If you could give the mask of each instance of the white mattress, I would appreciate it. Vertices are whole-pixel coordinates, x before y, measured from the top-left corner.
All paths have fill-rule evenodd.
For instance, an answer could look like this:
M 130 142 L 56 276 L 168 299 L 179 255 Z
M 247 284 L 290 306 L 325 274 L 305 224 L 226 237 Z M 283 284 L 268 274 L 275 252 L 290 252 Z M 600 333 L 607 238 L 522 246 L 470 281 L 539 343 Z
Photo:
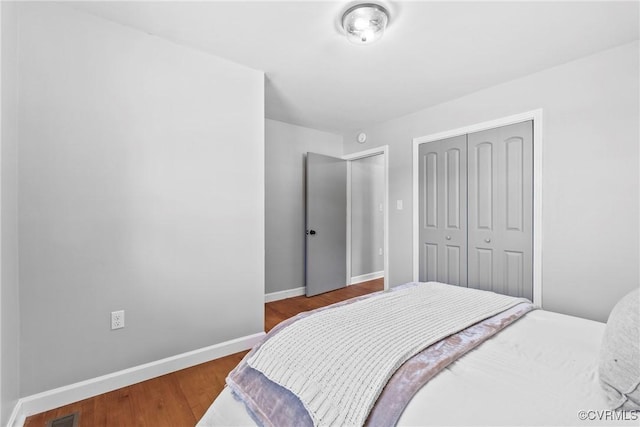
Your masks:
M 607 407 L 598 382 L 597 367 L 599 350 L 605 324 L 541 310 L 531 312 L 442 371 L 415 395 L 399 420 L 399 425 L 413 426 L 528 425 L 638 425 L 638 421 L 616 422 L 596 419 L 596 412 L 588 413 L 590 420 L 580 421 L 578 412 L 603 410 Z M 250 426 L 255 424 L 241 403 L 233 398 L 228 388 L 225 388 L 200 421 L 197 426 Z

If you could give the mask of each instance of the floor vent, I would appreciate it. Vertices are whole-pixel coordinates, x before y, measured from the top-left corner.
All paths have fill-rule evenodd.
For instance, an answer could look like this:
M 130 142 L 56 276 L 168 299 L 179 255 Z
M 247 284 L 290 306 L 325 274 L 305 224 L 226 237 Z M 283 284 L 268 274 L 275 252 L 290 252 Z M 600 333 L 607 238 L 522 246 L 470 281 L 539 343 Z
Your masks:
M 78 427 L 79 412 L 74 412 L 74 413 L 61 417 L 51 420 L 46 423 L 46 427 Z

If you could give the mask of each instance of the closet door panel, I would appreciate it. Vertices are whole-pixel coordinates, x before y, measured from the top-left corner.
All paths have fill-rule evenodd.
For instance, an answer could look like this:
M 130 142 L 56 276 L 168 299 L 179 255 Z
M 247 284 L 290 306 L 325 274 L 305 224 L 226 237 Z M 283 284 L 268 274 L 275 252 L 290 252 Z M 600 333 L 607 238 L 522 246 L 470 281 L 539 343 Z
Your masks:
M 462 214 L 461 209 L 462 199 L 461 190 L 462 184 L 461 179 L 463 178 L 460 161 L 461 155 L 461 150 L 457 148 L 450 148 L 444 152 L 445 176 L 445 201 L 444 205 L 445 209 L 446 227 L 450 229 L 461 229 L 461 218 Z
M 441 282 L 463 286 L 467 284 L 467 265 L 466 229 L 467 219 L 466 136 L 462 136 L 423 144 L 419 147 L 419 188 L 420 264 L 419 271 L 421 281 L 437 280 Z
M 468 237 L 469 253 L 468 282 L 469 287 L 486 290 L 493 290 L 495 281 L 494 275 L 496 260 L 494 254 L 494 217 L 497 207 L 497 202 L 495 196 L 497 192 L 497 171 L 495 167 L 497 159 L 496 136 L 496 130 L 488 130 L 468 135 L 468 204 L 469 214 Z
M 524 205 L 524 187 L 523 183 L 524 179 L 524 161 L 523 150 L 524 140 L 520 137 L 514 137 L 507 140 L 505 144 L 506 190 L 505 198 L 506 200 L 506 229 L 513 230 L 522 231 L 523 227 Z
M 524 297 L 531 300 L 533 296 L 533 123 L 529 121 L 499 128 L 499 139 L 501 146 L 501 162 L 499 171 L 502 183 L 499 187 L 498 199 L 504 201 L 500 206 L 500 246 L 502 262 L 501 271 L 504 293 L 511 295 Z
M 525 296 L 526 292 L 525 290 L 524 269 L 524 253 L 505 250 L 504 255 L 504 280 L 503 285 L 499 292 L 509 294 L 519 296 Z
M 425 216 L 424 221 L 425 228 L 437 229 L 438 225 L 438 163 L 437 165 L 438 154 L 434 152 L 429 152 L 423 158 L 425 174 L 424 175 L 424 187 L 425 195 L 423 204 Z
M 468 281 L 470 287 L 498 292 L 511 295 L 532 298 L 532 199 L 533 195 L 532 180 L 533 167 L 532 122 L 529 121 L 468 135 L 469 219 L 468 237 L 469 253 Z M 490 258 L 491 268 L 487 266 Z
M 475 219 L 476 229 L 488 230 L 492 230 L 493 226 L 494 196 L 495 192 L 494 185 L 495 181 L 494 158 L 494 147 L 492 142 L 488 141 L 484 141 L 479 143 L 473 147 L 473 154 L 471 157 L 473 169 L 472 180 L 475 199 L 473 214 Z
M 420 279 L 423 281 L 438 281 L 438 245 L 431 243 L 425 243 L 424 246 L 423 256 L 424 274 L 424 279 Z
M 494 276 L 493 272 L 494 270 L 494 263 L 493 250 L 490 248 L 475 248 L 474 253 L 476 277 L 473 283 L 477 289 L 493 290 Z

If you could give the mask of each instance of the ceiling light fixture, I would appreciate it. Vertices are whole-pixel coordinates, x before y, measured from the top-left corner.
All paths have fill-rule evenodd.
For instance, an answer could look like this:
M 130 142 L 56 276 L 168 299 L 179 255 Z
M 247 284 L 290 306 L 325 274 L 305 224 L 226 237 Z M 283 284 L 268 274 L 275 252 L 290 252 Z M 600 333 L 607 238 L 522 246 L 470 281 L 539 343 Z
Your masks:
M 351 7 L 345 11 L 342 17 L 342 26 L 346 33 L 347 38 L 354 43 L 359 44 L 369 44 L 381 38 L 389 20 L 389 13 L 385 8 L 377 4 L 371 3 L 363 3 Z

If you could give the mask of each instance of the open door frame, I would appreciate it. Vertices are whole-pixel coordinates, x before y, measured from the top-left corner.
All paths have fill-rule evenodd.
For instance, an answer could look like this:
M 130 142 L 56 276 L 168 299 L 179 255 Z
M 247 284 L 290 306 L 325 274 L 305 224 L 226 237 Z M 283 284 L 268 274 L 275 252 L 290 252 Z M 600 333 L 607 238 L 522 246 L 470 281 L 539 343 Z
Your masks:
M 352 226 L 351 207 L 351 162 L 357 160 L 377 155 L 383 155 L 384 163 L 384 200 L 383 213 L 384 217 L 383 222 L 383 251 L 384 279 L 384 290 L 389 289 L 389 235 L 388 231 L 389 219 L 389 180 L 388 153 L 389 149 L 388 145 L 385 145 L 367 150 L 349 154 L 340 158 L 347 161 L 347 244 L 346 251 L 347 257 L 346 264 L 347 262 L 346 270 L 347 274 L 346 281 L 347 286 L 351 284 L 351 250 L 352 246 L 351 231 Z

